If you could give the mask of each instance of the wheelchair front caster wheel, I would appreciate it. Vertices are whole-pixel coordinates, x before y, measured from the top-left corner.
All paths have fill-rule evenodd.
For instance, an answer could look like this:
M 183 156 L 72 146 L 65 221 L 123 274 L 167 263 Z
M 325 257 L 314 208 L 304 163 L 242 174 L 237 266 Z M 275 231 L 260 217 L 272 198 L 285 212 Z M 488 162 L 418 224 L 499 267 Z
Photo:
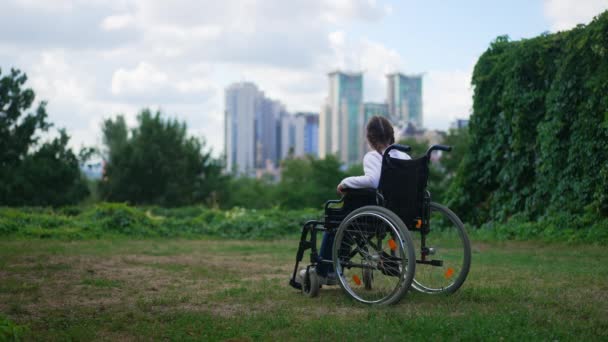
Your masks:
M 302 283 L 302 292 L 307 296 L 312 298 L 318 296 L 320 288 L 320 284 L 319 277 L 316 272 L 315 268 L 311 267 L 304 275 Z

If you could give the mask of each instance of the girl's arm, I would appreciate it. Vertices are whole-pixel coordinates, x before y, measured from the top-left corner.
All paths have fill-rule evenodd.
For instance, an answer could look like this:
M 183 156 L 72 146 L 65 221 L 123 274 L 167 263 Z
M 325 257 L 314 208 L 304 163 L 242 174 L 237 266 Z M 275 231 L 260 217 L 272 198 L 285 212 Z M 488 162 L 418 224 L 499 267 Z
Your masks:
M 378 186 L 380 177 L 381 169 L 381 165 L 382 159 L 380 155 L 375 152 L 365 154 L 363 162 L 364 172 L 364 176 L 358 176 L 348 177 L 342 180 L 340 184 L 343 188 L 359 189 L 362 188 L 372 188 L 376 189 Z

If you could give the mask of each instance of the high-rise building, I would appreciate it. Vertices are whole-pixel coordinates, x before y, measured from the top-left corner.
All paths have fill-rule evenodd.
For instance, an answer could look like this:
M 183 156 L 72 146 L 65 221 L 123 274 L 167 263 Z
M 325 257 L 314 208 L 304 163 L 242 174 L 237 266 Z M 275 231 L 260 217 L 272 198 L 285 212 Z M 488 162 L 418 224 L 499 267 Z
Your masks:
M 244 82 L 230 85 L 225 92 L 225 141 L 226 163 L 227 170 L 235 173 L 249 175 L 253 174 L 255 167 L 256 135 L 256 112 L 259 107 L 259 102 L 263 95 L 253 83 Z
M 366 126 L 372 116 L 381 116 L 386 117 L 390 119 L 388 108 L 388 104 L 384 103 L 367 102 L 362 105 L 361 113 L 362 111 L 362 116 L 361 137 L 366 137 Z M 360 160 L 362 159 L 364 154 L 369 150 L 367 139 L 363 138 L 361 139 L 360 156 Z
M 226 167 L 229 172 L 250 176 L 255 175 L 255 169 L 264 168 L 270 163 L 277 166 L 279 158 L 279 143 L 280 139 L 279 132 L 280 117 L 286 110 L 280 102 L 266 98 L 263 92 L 259 90 L 255 84 L 248 82 L 231 84 L 225 91 L 225 141 Z
M 294 115 L 286 114 L 281 117 L 281 141 L 280 158 L 283 159 L 303 154 L 303 141 L 304 121 L 302 117 L 297 117 Z
M 284 105 L 277 101 L 262 97 L 259 101 L 259 106 L 256 114 L 256 159 L 255 168 L 264 168 L 269 162 L 274 165 L 278 165 L 279 157 L 279 146 L 276 142 L 280 140 L 278 124 L 282 115 L 286 112 Z
M 363 125 L 365 126 L 369 120 L 373 116 L 383 116 L 389 118 L 389 114 L 388 105 L 385 103 L 367 102 L 363 104 Z
M 422 75 L 406 75 L 399 73 L 387 74 L 387 100 L 389 113 L 393 121 L 401 124 L 412 123 L 419 128 L 423 127 L 422 92 Z
M 456 119 L 450 124 L 450 128 L 455 129 L 460 129 L 468 127 L 469 123 L 469 119 Z
M 283 159 L 289 156 L 299 157 L 308 154 L 318 156 L 318 115 L 315 113 L 304 113 L 300 112 L 293 115 L 286 114 L 281 117 L 281 133 L 280 158 Z
M 322 108 L 319 120 L 319 156 L 322 158 L 330 154 L 335 154 L 343 162 L 349 164 L 358 162 L 360 155 L 361 128 L 362 124 L 361 110 L 363 95 L 363 78 L 362 73 L 349 73 L 336 71 L 328 74 L 329 78 L 329 94 L 326 105 Z
M 305 117 L 304 138 L 304 153 L 310 155 L 317 157 L 318 155 L 319 129 L 319 115 L 316 113 L 298 113 L 295 115 L 302 115 Z

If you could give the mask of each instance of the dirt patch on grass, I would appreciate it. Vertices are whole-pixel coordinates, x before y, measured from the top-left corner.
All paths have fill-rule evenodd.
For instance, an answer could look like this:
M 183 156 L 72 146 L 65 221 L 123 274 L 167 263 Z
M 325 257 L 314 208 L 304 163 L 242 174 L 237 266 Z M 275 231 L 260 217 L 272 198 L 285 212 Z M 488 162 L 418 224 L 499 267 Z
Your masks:
M 35 316 L 39 316 L 40 312 L 73 308 L 94 308 L 102 311 L 108 308 L 131 307 L 142 306 L 148 308 L 193 311 L 208 311 L 214 315 L 225 317 L 234 316 L 253 311 L 252 308 L 238 303 L 222 303 L 212 298 L 223 291 L 241 287 L 243 283 L 254 288 L 271 284 L 286 283 L 289 276 L 290 267 L 265 254 L 240 256 L 232 252 L 228 253 L 208 252 L 199 249 L 192 254 L 158 256 L 132 253 L 109 256 L 93 255 L 49 255 L 42 258 L 22 257 L 10 266 L 15 272 L 0 271 L 0 282 L 9 275 L 16 277 L 21 281 L 39 285 L 37 298 L 23 296 L 20 301 L 25 310 Z M 275 306 L 266 305 L 253 310 L 268 309 Z M 6 306 L 0 305 L 1 310 L 7 310 Z M 245 245 L 256 245 L 252 241 Z

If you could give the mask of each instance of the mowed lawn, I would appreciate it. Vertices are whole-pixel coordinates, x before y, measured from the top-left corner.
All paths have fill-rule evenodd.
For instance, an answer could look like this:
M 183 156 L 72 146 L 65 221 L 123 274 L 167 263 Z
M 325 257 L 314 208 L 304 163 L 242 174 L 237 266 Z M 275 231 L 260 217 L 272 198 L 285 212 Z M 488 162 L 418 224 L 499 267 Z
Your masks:
M 449 296 L 429 296 L 410 291 L 399 304 L 388 307 L 369 307 L 354 302 L 337 287 L 323 288 L 318 298 L 306 298 L 287 284 L 292 271 L 297 241 L 159 240 L 124 240 L 79 241 L 11 240 L 0 241 L 0 312 L 16 323 L 30 328 L 26 338 L 34 340 L 290 340 L 388 340 L 420 339 L 429 340 L 608 340 L 608 254 L 605 247 L 532 243 L 473 243 L 472 269 L 466 282 L 457 294 Z

